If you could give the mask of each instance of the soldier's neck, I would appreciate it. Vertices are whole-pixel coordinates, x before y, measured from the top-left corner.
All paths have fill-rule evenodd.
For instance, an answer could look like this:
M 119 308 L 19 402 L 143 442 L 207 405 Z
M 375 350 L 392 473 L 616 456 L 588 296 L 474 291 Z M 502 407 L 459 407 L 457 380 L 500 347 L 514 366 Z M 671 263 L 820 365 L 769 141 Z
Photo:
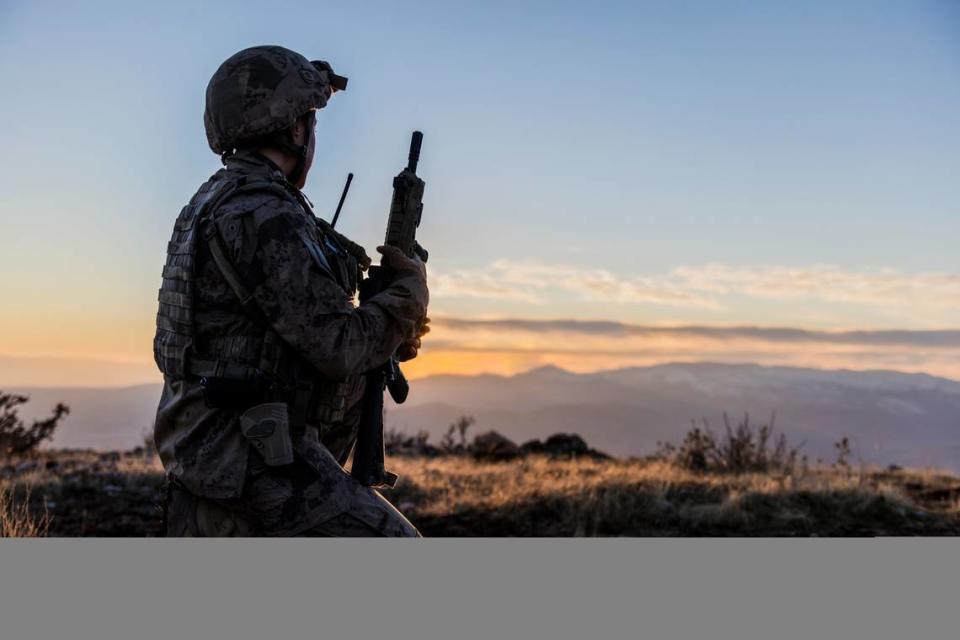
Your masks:
M 258 148 L 256 152 L 274 164 L 284 175 L 289 177 L 296 167 L 296 160 L 289 155 L 272 148 Z

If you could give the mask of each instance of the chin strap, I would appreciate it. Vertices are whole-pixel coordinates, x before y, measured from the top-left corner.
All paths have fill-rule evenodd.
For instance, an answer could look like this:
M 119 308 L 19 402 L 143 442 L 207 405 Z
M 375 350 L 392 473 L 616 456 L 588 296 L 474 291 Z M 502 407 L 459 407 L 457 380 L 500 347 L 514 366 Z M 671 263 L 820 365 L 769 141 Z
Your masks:
M 309 151 L 309 146 L 315 137 L 314 125 L 315 121 L 315 112 L 310 112 L 310 116 L 307 120 L 307 144 L 299 145 L 294 143 L 289 131 L 278 132 L 262 138 L 248 141 L 244 147 L 253 149 L 263 146 L 269 146 L 297 159 L 296 165 L 286 177 L 291 184 L 297 184 L 306 169 L 306 163 Z M 225 166 L 227 158 L 235 151 L 231 149 L 221 154 L 221 161 Z
M 298 158 L 297 163 L 288 178 L 291 184 L 297 185 L 299 182 L 306 168 L 306 163 L 308 152 L 308 145 L 290 145 L 296 149 L 295 155 Z
M 297 157 L 297 163 L 287 178 L 292 184 L 296 185 L 300 180 L 306 169 L 306 163 L 309 151 L 309 145 L 314 140 L 315 132 L 314 127 L 316 115 L 315 112 L 310 112 L 310 116 L 307 120 L 306 124 L 307 128 L 307 140 L 305 145 L 297 145 L 288 139 L 283 141 L 284 145 L 281 150 Z

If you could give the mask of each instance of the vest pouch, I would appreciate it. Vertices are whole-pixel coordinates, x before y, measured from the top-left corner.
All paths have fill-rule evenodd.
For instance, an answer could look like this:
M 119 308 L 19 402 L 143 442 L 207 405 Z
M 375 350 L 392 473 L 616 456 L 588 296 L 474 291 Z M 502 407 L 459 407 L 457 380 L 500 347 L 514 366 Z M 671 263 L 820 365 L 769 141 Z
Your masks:
M 345 415 L 347 395 L 350 387 L 345 381 L 321 380 L 313 400 L 314 411 L 313 416 L 320 424 L 329 425 L 342 421 Z
M 270 390 L 270 383 L 264 379 L 235 379 L 211 377 L 202 377 L 201 382 L 204 400 L 208 407 L 229 410 L 241 410 L 265 402 Z
M 241 432 L 262 455 L 266 464 L 270 466 L 281 466 L 293 463 L 293 449 L 290 431 L 288 408 L 287 403 L 273 402 L 256 405 L 244 412 L 240 417 Z

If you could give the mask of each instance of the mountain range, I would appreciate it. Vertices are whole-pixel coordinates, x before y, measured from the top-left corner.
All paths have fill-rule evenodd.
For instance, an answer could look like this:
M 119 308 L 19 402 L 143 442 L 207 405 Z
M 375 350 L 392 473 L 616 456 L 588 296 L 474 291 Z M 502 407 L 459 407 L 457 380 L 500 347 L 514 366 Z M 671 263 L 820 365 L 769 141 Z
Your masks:
M 715 433 L 722 433 L 724 411 L 734 423 L 749 412 L 753 424 L 769 420 L 775 413 L 775 427 L 795 444 L 804 443 L 801 453 L 830 462 L 834 457 L 834 443 L 846 435 L 853 442 L 854 456 L 874 463 L 960 468 L 960 382 L 926 375 L 881 371 L 824 370 L 704 363 L 662 365 L 583 374 L 546 367 L 507 378 L 496 376 L 438 376 L 417 382 L 406 405 L 388 407 L 388 422 L 408 430 L 424 428 L 437 437 L 462 412 L 475 416 L 478 430 L 495 429 L 519 441 L 565 431 L 580 433 L 593 447 L 621 456 L 640 455 L 654 451 L 658 441 L 679 441 L 695 419 L 702 426 L 704 418 Z
M 413 381 L 409 400 L 403 406 L 387 403 L 386 426 L 411 433 L 426 429 L 435 443 L 461 414 L 477 418 L 472 433 L 494 429 L 519 442 L 560 432 L 578 433 L 593 447 L 618 456 L 643 455 L 654 451 L 659 441 L 679 442 L 695 420 L 700 427 L 705 419 L 715 433 L 722 433 L 724 411 L 734 424 L 748 412 L 753 425 L 767 421 L 775 414 L 775 428 L 811 459 L 831 462 L 835 457 L 834 443 L 847 436 L 852 444 L 854 461 L 921 467 L 935 466 L 960 471 L 960 382 L 928 375 L 881 371 L 822 370 L 742 364 L 689 363 L 651 366 L 579 374 L 548 366 L 513 376 L 483 375 L 440 375 Z M 28 418 L 44 415 L 57 401 L 68 404 L 73 410 L 54 438 L 53 447 L 129 448 L 141 443 L 144 431 L 150 427 L 159 394 L 158 384 L 110 389 L 16 389 L 32 397 L 21 413 Z

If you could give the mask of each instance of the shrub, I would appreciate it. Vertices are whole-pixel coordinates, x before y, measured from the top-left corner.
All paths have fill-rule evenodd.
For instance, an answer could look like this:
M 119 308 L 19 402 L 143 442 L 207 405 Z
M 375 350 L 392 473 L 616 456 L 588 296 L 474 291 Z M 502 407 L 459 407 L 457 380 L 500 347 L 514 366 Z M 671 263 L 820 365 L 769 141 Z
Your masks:
M 834 469 L 843 471 L 849 474 L 852 469 L 849 460 L 852 454 L 849 439 L 848 437 L 843 437 L 842 439 L 834 443 L 834 447 L 837 451 L 837 459 L 832 465 Z
M 157 452 L 154 437 L 154 427 L 145 428 L 141 433 L 143 443 L 141 449 L 144 457 L 151 461 L 156 456 Z
M 61 402 L 57 404 L 51 417 L 44 420 L 35 421 L 29 428 L 18 416 L 17 407 L 27 402 L 29 397 L 0 391 L 0 455 L 21 455 L 33 452 L 42 441 L 52 438 L 54 431 L 63 417 L 69 413 L 69 408 Z
M 750 423 L 749 414 L 745 414 L 743 420 L 733 429 L 726 413 L 723 413 L 725 433 L 720 440 L 714 435 L 705 418 L 701 429 L 694 422 L 679 446 L 669 443 L 659 443 L 656 457 L 667 459 L 686 469 L 699 472 L 709 471 L 735 473 L 775 471 L 791 475 L 796 468 L 798 454 L 804 443 L 794 447 L 789 447 L 785 434 L 780 433 L 773 441 L 775 414 L 771 416 L 770 421 L 755 428 Z
M 414 435 L 409 435 L 401 431 L 394 429 L 389 429 L 384 432 L 384 447 L 387 454 L 394 455 L 404 455 L 425 456 L 436 455 L 437 451 L 435 447 L 428 444 L 429 432 L 425 430 L 420 430 Z
M 440 449 L 446 453 L 462 453 L 466 452 L 468 448 L 466 435 L 470 427 L 474 425 L 476 421 L 473 416 L 461 415 L 456 422 L 450 424 L 446 433 L 440 443 Z M 455 441 L 454 434 L 459 434 L 459 442 Z

